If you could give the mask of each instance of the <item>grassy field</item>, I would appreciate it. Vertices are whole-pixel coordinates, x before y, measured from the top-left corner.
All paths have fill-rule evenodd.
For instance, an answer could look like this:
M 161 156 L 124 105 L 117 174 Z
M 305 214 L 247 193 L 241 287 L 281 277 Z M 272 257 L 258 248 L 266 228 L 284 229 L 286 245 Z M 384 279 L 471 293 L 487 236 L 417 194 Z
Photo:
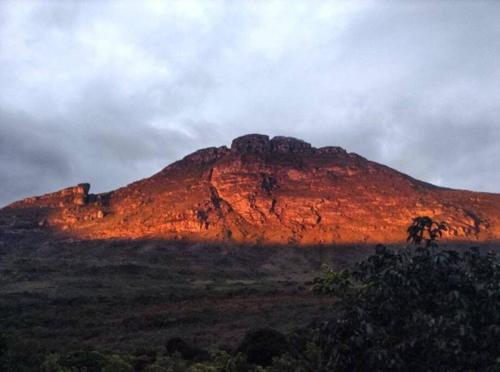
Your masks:
M 310 282 L 324 263 L 337 267 L 348 265 L 371 250 L 367 248 L 345 247 L 302 248 L 284 247 L 243 247 L 208 245 L 173 244 L 165 241 L 94 241 L 90 242 L 55 242 L 3 248 L 0 257 L 0 330 L 20 336 L 23 340 L 34 341 L 51 350 L 61 352 L 88 347 L 120 352 L 128 352 L 142 348 L 163 349 L 166 340 L 178 336 L 195 345 L 206 348 L 232 348 L 240 341 L 247 330 L 260 327 L 271 327 L 284 332 L 332 317 L 334 313 L 334 299 L 314 296 L 310 290 Z

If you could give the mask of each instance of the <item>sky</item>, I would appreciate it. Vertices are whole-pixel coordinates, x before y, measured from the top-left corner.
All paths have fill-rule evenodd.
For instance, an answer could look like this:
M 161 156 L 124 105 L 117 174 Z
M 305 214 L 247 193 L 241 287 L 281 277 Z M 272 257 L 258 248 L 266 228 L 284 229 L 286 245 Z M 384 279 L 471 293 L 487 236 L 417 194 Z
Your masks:
M 26 196 L 41 194 L 83 182 L 91 182 L 93 192 L 107 191 L 151 175 L 171 163 L 202 147 L 229 145 L 234 137 L 249 133 L 294 136 L 318 146 L 340 146 L 425 181 L 444 186 L 500 193 L 500 2 L 463 1 L 374 2 L 280 1 L 94 1 L 4 1 L 0 2 L 0 206 Z

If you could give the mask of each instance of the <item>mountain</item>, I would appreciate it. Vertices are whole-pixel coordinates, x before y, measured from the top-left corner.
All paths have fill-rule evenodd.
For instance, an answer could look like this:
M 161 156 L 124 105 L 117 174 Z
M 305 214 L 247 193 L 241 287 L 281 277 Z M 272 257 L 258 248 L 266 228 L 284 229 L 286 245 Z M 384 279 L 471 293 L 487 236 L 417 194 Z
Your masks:
M 287 243 L 302 244 L 400 242 L 405 240 L 407 227 L 414 216 L 427 215 L 451 225 L 445 239 L 486 242 L 500 240 L 500 194 L 482 193 L 438 187 L 418 180 L 338 147 L 315 148 L 303 141 L 288 137 L 270 137 L 263 135 L 251 134 L 234 139 L 230 148 L 224 146 L 199 150 L 172 164 L 153 176 L 108 193 L 89 194 L 90 184 L 83 184 L 41 196 L 28 198 L 14 203 L 0 210 L 0 236 L 18 236 L 28 232 L 84 239 L 131 238 L 162 238 L 172 240 L 207 241 L 232 241 L 238 243 L 282 244 Z

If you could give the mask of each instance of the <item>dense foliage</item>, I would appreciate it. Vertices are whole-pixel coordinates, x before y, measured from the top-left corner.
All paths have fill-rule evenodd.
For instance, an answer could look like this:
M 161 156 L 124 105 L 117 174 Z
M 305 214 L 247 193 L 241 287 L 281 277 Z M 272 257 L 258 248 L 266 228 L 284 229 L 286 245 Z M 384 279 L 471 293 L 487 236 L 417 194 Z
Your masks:
M 321 368 L 334 371 L 355 370 L 402 370 L 423 371 L 498 370 L 500 366 L 500 266 L 494 253 L 481 254 L 479 248 L 470 248 L 460 252 L 439 248 L 436 241 L 443 224 L 434 224 L 429 218 L 420 221 L 416 219 L 413 226 L 420 225 L 422 229 L 433 229 L 428 238 L 414 239 L 423 235 L 418 229 L 409 229 L 411 241 L 425 244 L 395 251 L 380 245 L 376 249 L 375 254 L 360 263 L 349 273 L 335 273 L 331 270 L 315 281 L 315 290 L 319 293 L 330 293 L 340 297 L 344 316 L 323 329 L 322 334 L 325 341 L 320 347 L 324 357 Z

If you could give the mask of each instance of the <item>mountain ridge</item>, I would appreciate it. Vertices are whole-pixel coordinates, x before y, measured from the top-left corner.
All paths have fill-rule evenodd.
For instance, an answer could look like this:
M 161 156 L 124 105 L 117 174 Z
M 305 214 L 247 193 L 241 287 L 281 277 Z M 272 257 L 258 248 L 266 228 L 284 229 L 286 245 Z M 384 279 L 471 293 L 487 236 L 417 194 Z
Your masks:
M 406 227 L 416 215 L 426 215 L 450 223 L 450 230 L 444 238 L 451 240 L 492 241 L 500 240 L 500 194 L 484 193 L 440 187 L 419 180 L 339 147 L 331 146 L 316 148 L 304 141 L 290 137 L 250 134 L 233 139 L 231 146 L 211 147 L 196 151 L 171 164 L 152 176 L 106 193 L 90 194 L 90 184 L 81 184 L 52 193 L 15 202 L 0 210 L 0 234 L 20 230 L 41 230 L 82 239 L 135 238 L 159 238 L 176 240 L 217 241 L 258 244 L 343 244 L 350 243 L 401 242 L 405 240 Z

